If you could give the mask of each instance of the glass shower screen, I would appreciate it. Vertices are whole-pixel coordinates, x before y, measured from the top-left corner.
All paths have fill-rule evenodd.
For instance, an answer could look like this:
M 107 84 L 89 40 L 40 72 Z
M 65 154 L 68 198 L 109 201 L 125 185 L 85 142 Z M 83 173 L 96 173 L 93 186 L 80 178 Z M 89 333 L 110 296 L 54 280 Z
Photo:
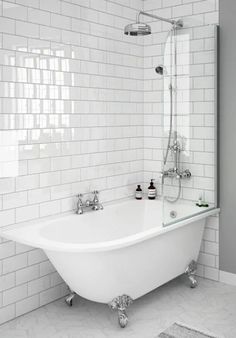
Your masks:
M 217 172 L 216 168 L 217 160 L 217 27 L 212 25 L 193 28 L 184 28 L 173 31 L 169 34 L 165 44 L 164 56 L 163 97 L 163 140 L 162 144 L 163 154 L 162 183 L 163 213 L 163 226 L 216 207 L 217 203 Z

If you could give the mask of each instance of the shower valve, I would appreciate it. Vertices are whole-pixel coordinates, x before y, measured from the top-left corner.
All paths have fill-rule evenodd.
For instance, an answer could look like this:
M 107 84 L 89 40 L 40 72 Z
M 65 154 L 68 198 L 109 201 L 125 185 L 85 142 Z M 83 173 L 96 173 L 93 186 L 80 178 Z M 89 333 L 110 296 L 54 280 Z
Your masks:
M 166 177 L 170 178 L 183 179 L 187 179 L 191 178 L 191 173 L 189 169 L 186 169 L 182 171 L 177 168 L 171 168 L 162 172 L 162 179 L 164 179 Z

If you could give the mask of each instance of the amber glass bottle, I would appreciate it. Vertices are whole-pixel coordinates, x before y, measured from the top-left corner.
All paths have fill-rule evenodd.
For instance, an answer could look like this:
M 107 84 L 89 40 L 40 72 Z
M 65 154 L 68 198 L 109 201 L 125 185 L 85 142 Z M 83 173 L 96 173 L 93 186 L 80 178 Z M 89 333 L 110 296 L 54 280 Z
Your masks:
M 156 189 L 153 182 L 155 180 L 151 179 L 150 186 L 148 188 L 148 199 L 153 200 L 156 198 Z

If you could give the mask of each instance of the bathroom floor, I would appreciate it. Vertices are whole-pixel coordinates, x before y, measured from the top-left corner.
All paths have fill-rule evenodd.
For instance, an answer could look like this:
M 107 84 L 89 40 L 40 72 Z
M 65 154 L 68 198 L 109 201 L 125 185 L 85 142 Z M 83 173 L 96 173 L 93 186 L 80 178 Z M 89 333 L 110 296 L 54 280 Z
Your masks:
M 119 328 L 117 321 L 116 313 L 111 311 L 106 305 L 99 304 L 87 301 L 78 297 L 75 299 L 73 307 L 69 308 L 65 303 L 63 299 L 55 302 L 48 305 L 0 326 L 0 338 L 18 338 L 22 337 L 33 338 L 108 338 L 124 337 L 143 338 L 154 338 L 162 331 L 177 321 L 201 330 L 208 331 L 225 338 L 236 338 L 236 287 L 198 278 L 199 282 L 198 288 L 194 289 L 189 289 L 187 279 L 183 276 L 161 287 L 138 300 L 128 309 L 128 313 L 130 321 L 127 327 L 124 329 Z

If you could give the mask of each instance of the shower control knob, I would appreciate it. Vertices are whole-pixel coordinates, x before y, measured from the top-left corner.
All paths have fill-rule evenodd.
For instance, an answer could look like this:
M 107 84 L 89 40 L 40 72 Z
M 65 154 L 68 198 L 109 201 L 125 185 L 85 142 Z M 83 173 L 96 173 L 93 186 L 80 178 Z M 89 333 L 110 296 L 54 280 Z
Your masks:
M 186 169 L 184 173 L 184 175 L 186 178 L 190 178 L 191 176 L 191 171 L 190 173 L 189 169 Z
M 155 70 L 157 74 L 162 75 L 164 74 L 164 67 L 161 65 L 160 65 L 156 67 Z

